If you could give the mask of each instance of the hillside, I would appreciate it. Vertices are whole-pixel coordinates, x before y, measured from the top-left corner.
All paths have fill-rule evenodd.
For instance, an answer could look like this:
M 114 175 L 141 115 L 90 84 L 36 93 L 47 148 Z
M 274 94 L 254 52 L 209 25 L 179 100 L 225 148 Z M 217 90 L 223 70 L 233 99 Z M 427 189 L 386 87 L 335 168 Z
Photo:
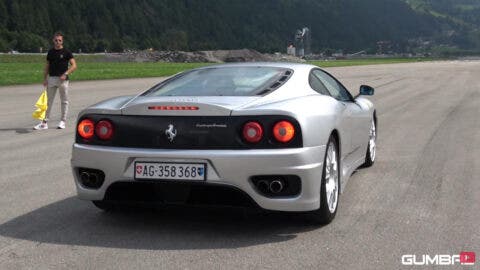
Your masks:
M 406 0 L 407 4 L 411 6 L 414 10 L 439 18 L 450 20 L 452 23 L 465 26 L 471 28 L 478 28 L 480 25 L 480 1 L 476 0 Z
M 470 0 L 287 0 L 202 0 L 67 0 L 63 1 L 43 0 L 0 0 L 0 51 L 16 50 L 26 52 L 39 52 L 39 47 L 46 48 L 50 47 L 50 38 L 53 32 L 60 30 L 66 34 L 66 45 L 73 50 L 85 52 L 122 51 L 126 49 L 198 50 L 251 48 L 263 52 L 285 51 L 286 46 L 293 41 L 295 30 L 305 26 L 312 30 L 312 52 L 333 51 L 355 52 L 363 49 L 373 53 L 378 50 L 377 41 L 387 42 L 389 51 L 412 52 L 425 49 L 425 40 L 431 46 L 444 45 L 465 49 L 480 49 L 480 40 L 476 31 L 480 22 L 478 1 Z
M 437 20 L 442 22 L 442 31 L 432 36 L 437 44 L 447 44 L 465 49 L 473 49 L 478 50 L 480 47 L 480 1 L 476 0 L 406 0 L 406 2 L 412 9 L 421 14 L 435 18 Z

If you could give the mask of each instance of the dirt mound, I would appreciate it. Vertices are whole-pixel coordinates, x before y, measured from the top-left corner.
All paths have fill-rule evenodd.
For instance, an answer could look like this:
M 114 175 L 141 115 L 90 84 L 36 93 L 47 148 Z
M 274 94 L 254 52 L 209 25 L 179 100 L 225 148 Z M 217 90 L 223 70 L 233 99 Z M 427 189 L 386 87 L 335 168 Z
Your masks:
M 276 54 L 271 55 L 267 54 L 263 54 L 251 49 L 241 49 L 239 50 L 226 50 L 204 51 L 189 52 L 181 51 L 137 51 L 122 53 L 113 53 L 105 55 L 105 60 L 111 62 L 182 62 L 186 63 L 201 62 L 215 63 L 234 62 L 257 62 L 282 61 L 299 62 L 301 59 L 294 57 L 296 59 L 290 59 L 293 57 L 285 57 L 284 55 Z
M 257 51 L 249 49 L 243 49 L 239 50 L 227 50 L 205 51 L 201 52 L 204 53 L 213 61 L 210 62 L 259 62 L 272 61 L 273 59 L 266 55 L 262 54 Z
M 134 52 L 116 53 L 106 54 L 105 57 L 106 61 L 113 62 L 209 62 L 205 55 L 199 52 L 168 51 L 132 51 Z

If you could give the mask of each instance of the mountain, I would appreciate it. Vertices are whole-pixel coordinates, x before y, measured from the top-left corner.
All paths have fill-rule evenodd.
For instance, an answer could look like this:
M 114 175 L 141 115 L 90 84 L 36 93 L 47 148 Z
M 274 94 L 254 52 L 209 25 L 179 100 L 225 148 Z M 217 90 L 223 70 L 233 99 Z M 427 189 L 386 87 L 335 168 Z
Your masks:
M 471 28 L 478 28 L 480 24 L 480 1 L 476 0 L 406 0 L 406 3 L 414 10 L 429 15 L 449 21 L 454 24 L 464 26 Z
M 27 52 L 38 52 L 40 47 L 49 48 L 52 34 L 59 30 L 65 34 L 66 46 L 74 51 L 90 52 L 121 51 L 126 49 L 199 50 L 249 48 L 264 52 L 285 51 L 288 44 L 293 43 L 296 30 L 307 26 L 311 31 L 311 47 L 313 52 L 334 51 L 354 52 L 362 50 L 377 52 L 380 44 L 386 51 L 411 52 L 430 49 L 438 45 L 467 50 L 480 49 L 480 40 L 478 28 L 480 21 L 478 0 L 261 0 L 62 0 L 0 0 L 0 51 L 16 50 Z
M 406 2 L 412 9 L 421 14 L 434 18 L 441 23 L 441 31 L 438 32 L 430 36 L 437 44 L 446 44 L 457 48 L 478 50 L 480 47 L 480 1 L 476 0 L 406 0 Z

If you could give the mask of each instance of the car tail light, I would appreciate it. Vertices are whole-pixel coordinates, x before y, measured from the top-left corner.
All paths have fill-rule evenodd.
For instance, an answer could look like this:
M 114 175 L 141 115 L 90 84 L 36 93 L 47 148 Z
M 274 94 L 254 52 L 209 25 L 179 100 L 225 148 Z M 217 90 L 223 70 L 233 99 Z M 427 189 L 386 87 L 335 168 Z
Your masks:
M 256 143 L 258 142 L 262 139 L 263 135 L 263 129 L 261 125 L 257 122 L 247 122 L 243 127 L 243 137 L 247 142 L 252 143 Z
M 199 110 L 199 107 L 197 106 L 149 106 L 148 109 L 151 110 Z
M 102 120 L 98 122 L 95 127 L 95 134 L 102 140 L 110 140 L 113 136 L 114 132 L 114 128 L 112 123 L 110 121 L 106 120 Z
M 94 136 L 94 132 L 95 126 L 93 121 L 89 119 L 84 119 L 78 124 L 77 131 L 80 136 L 85 139 L 89 139 L 93 137 Z
M 275 139 L 279 142 L 286 143 L 292 140 L 295 134 L 295 129 L 292 123 L 288 121 L 280 121 L 275 124 L 273 128 L 273 134 Z

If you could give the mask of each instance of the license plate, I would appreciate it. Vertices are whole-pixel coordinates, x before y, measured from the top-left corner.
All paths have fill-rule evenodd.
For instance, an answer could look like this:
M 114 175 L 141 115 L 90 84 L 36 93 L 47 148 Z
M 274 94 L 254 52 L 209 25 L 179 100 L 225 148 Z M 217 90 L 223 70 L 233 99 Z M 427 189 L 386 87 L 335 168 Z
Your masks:
M 156 162 L 135 162 L 135 166 L 134 179 L 144 179 L 167 180 L 206 180 L 206 163 L 178 163 Z

